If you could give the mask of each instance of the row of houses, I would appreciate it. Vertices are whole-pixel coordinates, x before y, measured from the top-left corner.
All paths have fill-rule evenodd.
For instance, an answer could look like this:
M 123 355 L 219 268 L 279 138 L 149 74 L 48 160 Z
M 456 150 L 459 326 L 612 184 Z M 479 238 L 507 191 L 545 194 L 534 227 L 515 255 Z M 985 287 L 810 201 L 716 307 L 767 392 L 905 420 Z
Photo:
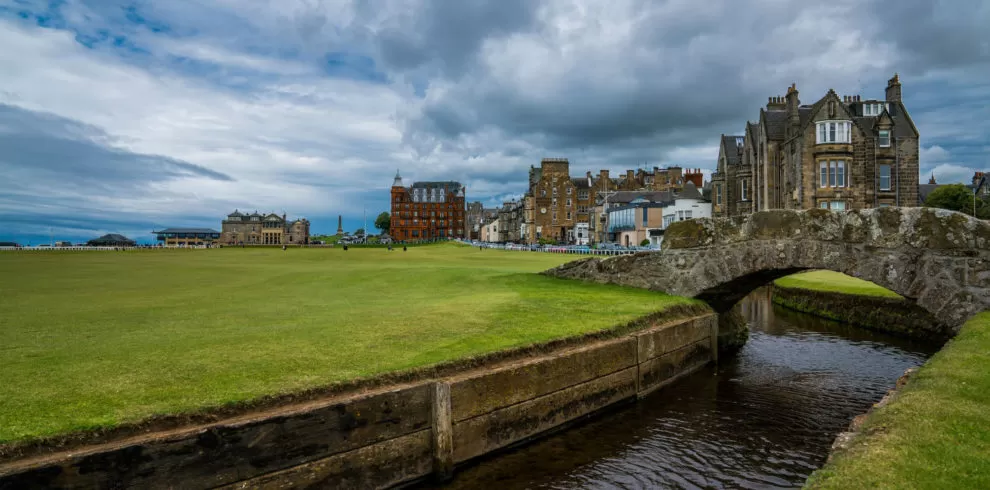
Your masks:
M 304 218 L 289 220 L 284 212 L 281 216 L 273 212 L 265 214 L 257 213 L 243 213 L 236 209 L 222 220 L 220 231 L 209 228 L 193 228 L 171 227 L 152 232 L 161 244 L 167 246 L 208 246 L 221 244 L 228 245 L 303 245 L 309 243 L 310 223 Z
M 479 203 L 468 204 L 467 218 L 469 238 L 492 242 L 506 242 L 532 244 L 547 243 L 587 245 L 610 242 L 630 246 L 644 244 L 659 245 L 666 225 L 675 220 L 711 216 L 711 206 L 700 169 L 684 169 L 677 167 L 630 170 L 613 178 L 608 170 L 601 170 L 597 175 L 587 171 L 584 176 L 574 177 L 570 176 L 570 161 L 565 158 L 544 158 L 539 167 L 530 166 L 528 188 L 522 199 L 505 201 L 501 207 L 486 209 Z

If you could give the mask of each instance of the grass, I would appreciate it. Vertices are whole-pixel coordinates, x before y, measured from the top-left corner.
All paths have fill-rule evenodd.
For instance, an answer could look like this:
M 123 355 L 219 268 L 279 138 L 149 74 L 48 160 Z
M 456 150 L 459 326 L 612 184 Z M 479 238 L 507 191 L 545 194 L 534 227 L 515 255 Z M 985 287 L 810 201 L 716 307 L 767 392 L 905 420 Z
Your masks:
M 959 335 L 928 361 L 908 383 L 894 401 L 870 415 L 848 451 L 837 454 L 833 462 L 812 475 L 807 486 L 816 489 L 876 488 L 885 489 L 911 489 L 990 488 L 990 355 L 990 312 L 984 312 L 965 323 Z
M 775 284 L 783 287 L 804 289 L 820 291 L 893 298 L 902 298 L 898 294 L 868 281 L 855 278 L 836 272 L 825 270 L 814 270 L 795 274 L 776 280 Z
M 120 252 L 32 252 L 0 253 L 0 419 L 0 444 L 140 421 L 152 415 L 177 414 L 378 375 L 609 328 L 689 300 L 641 290 L 566 281 L 533 274 L 574 258 L 562 255 L 485 250 L 447 244 L 387 252 L 382 249 L 257 249 L 167 250 Z

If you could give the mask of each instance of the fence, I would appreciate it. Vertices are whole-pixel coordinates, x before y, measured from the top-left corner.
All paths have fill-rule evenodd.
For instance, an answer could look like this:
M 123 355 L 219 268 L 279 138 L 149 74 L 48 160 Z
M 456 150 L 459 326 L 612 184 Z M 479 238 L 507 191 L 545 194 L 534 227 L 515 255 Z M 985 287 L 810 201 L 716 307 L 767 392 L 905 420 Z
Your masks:
M 0 251 L 109 251 L 130 250 L 139 248 L 141 247 L 123 247 L 101 246 L 76 246 L 48 247 L 28 246 L 22 247 L 5 246 L 0 247 Z
M 464 243 L 475 246 L 479 246 L 486 248 L 503 250 L 524 251 L 566 254 L 589 255 L 614 256 L 619 255 L 629 255 L 641 252 L 657 252 L 660 250 L 646 249 L 641 250 L 611 249 L 597 249 L 571 248 L 560 246 L 541 246 L 543 247 L 509 244 L 488 243 L 474 244 L 465 241 Z

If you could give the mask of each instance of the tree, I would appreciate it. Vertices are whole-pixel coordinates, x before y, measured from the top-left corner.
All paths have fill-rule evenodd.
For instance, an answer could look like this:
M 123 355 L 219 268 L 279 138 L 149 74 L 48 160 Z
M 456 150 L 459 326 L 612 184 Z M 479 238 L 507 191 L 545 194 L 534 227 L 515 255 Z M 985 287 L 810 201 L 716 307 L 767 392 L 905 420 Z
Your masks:
M 355 231 L 354 235 L 357 236 L 361 236 L 365 234 L 365 232 L 364 228 L 359 228 Z
M 390 229 L 390 216 L 388 212 L 383 212 L 375 219 L 374 226 L 383 233 L 387 233 Z
M 650 245 L 650 240 L 648 239 L 644 239 L 639 245 L 645 247 Z
M 974 198 L 976 202 L 977 217 L 985 219 L 990 218 L 990 207 L 980 199 L 976 198 L 973 191 L 966 186 L 961 184 L 952 184 L 939 187 L 932 191 L 927 197 L 924 203 L 925 206 L 945 209 L 961 212 L 972 216 L 974 208 Z

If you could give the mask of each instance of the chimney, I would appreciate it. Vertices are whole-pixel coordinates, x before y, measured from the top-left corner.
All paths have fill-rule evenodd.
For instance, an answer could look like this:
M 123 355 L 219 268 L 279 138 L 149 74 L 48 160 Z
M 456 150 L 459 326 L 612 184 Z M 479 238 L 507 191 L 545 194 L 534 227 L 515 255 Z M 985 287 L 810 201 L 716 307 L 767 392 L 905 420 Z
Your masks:
M 785 110 L 785 102 L 783 97 L 779 96 L 773 96 L 768 98 L 768 102 L 766 108 L 768 111 L 775 110 Z
M 885 94 L 886 96 L 885 98 L 887 102 L 901 102 L 901 85 L 899 81 L 899 77 L 897 73 L 888 81 L 888 83 Z
M 786 99 L 786 108 L 788 115 L 788 127 L 787 136 L 788 138 L 797 133 L 800 124 L 799 111 L 798 109 L 800 104 L 799 93 L 796 88 L 796 84 L 793 83 L 787 90 Z
M 626 173 L 626 179 L 631 182 L 634 178 L 634 171 L 632 170 L 627 170 Z
M 603 182 L 607 182 L 609 178 L 609 170 L 605 169 L 601 170 L 600 169 L 599 178 L 599 179 L 603 181 Z
M 589 171 L 587 171 L 586 174 L 586 178 L 591 179 L 592 177 L 592 173 Z

